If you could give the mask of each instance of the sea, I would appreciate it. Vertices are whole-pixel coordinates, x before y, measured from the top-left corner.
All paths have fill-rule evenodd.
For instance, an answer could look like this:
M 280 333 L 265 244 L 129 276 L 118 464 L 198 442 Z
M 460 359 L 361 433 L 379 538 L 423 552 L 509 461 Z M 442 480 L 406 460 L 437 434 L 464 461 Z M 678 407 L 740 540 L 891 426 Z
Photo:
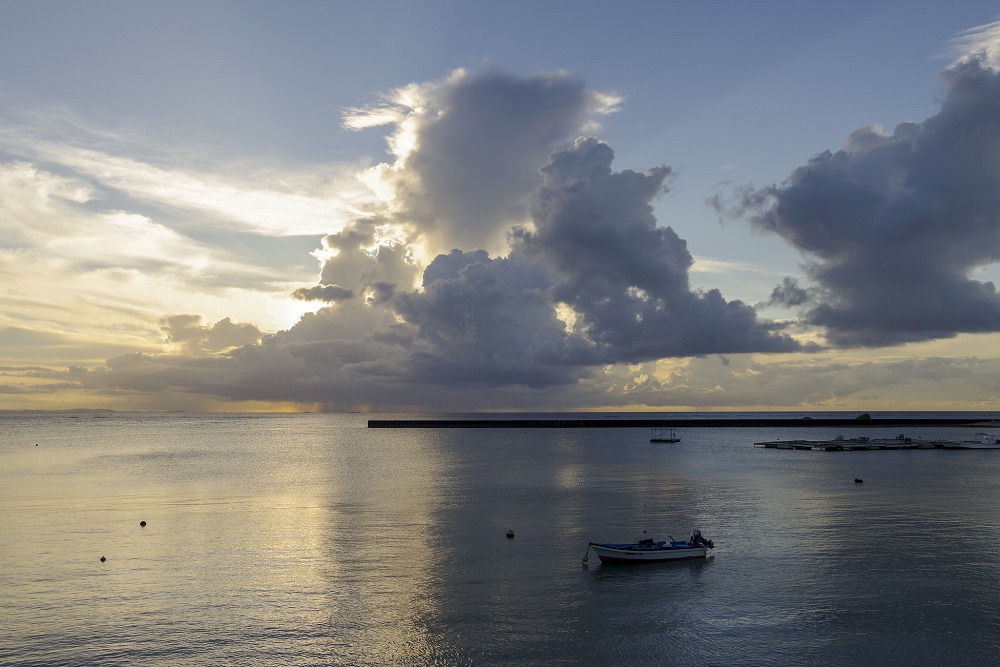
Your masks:
M 755 448 L 755 441 L 896 436 L 898 432 L 857 422 L 843 428 L 677 428 L 678 443 L 651 443 L 649 428 L 369 429 L 366 421 L 412 416 L 379 414 L 177 414 L 0 412 L 0 665 L 442 665 L 995 665 L 1000 656 L 1000 450 L 820 452 Z M 643 531 L 656 539 L 685 539 L 695 527 L 716 545 L 705 560 L 626 566 L 601 565 L 588 542 L 629 542 Z M 909 428 L 907 438 L 973 439 L 976 427 Z M 622 418 L 682 418 L 682 414 L 628 414 Z

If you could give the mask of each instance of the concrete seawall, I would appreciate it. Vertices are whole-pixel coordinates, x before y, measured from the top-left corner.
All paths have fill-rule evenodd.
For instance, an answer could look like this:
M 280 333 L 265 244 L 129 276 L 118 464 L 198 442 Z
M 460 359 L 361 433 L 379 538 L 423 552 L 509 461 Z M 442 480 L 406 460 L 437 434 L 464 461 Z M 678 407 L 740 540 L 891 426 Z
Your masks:
M 865 420 L 830 418 L 745 418 L 648 419 L 604 419 L 600 418 L 574 419 L 473 418 L 469 419 L 374 419 L 368 421 L 368 428 L 400 428 L 405 429 L 428 428 L 444 429 L 467 428 L 727 428 L 748 427 L 752 428 L 769 427 L 825 427 L 848 428 L 939 426 L 968 426 L 979 425 L 1000 430 L 1000 423 L 983 422 L 982 418 L 874 418 Z

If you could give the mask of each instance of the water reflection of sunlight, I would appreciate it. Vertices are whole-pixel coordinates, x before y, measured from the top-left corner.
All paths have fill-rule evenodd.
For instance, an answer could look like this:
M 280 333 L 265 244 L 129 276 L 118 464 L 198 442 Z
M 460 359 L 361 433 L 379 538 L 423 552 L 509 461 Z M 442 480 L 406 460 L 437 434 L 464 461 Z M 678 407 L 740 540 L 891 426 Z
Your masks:
M 559 488 L 566 490 L 578 490 L 583 488 L 585 484 L 585 468 L 582 464 L 576 463 L 567 463 L 559 467 L 555 472 L 555 481 Z
M 431 657 L 442 648 L 443 639 L 430 631 L 431 621 L 437 614 L 437 594 L 430 566 L 434 561 L 434 515 L 438 503 L 447 498 L 449 476 L 431 432 L 380 432 L 373 435 L 367 432 L 364 443 L 338 443 L 321 535 L 323 574 L 331 597 L 325 623 L 348 636 L 340 636 L 342 658 L 355 664 L 431 662 Z

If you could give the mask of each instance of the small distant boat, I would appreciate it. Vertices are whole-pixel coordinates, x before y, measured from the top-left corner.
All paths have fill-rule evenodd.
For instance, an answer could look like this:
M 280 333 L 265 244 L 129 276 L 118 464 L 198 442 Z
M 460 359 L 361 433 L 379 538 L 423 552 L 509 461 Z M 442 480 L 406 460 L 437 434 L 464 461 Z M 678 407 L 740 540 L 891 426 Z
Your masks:
M 676 436 L 674 429 L 658 428 L 655 428 L 651 430 L 650 443 L 675 443 L 680 441 L 680 438 Z
M 708 549 L 714 548 L 714 543 L 704 538 L 698 530 L 694 530 L 688 541 L 657 541 L 647 537 L 644 530 L 641 538 L 632 544 L 602 543 L 589 542 L 588 551 L 593 550 L 602 563 L 619 564 L 645 563 L 706 558 Z M 586 554 L 583 562 L 587 562 Z

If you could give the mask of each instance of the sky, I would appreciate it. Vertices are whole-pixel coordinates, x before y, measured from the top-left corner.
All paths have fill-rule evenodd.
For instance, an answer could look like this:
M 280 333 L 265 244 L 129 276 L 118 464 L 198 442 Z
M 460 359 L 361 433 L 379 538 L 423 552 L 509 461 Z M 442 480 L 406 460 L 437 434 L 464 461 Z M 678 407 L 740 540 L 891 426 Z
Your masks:
M 0 410 L 114 409 L 119 410 L 449 412 L 495 411 L 995 410 L 1000 389 L 1000 10 L 987 2 L 715 2 L 345 2 L 0 0 Z

